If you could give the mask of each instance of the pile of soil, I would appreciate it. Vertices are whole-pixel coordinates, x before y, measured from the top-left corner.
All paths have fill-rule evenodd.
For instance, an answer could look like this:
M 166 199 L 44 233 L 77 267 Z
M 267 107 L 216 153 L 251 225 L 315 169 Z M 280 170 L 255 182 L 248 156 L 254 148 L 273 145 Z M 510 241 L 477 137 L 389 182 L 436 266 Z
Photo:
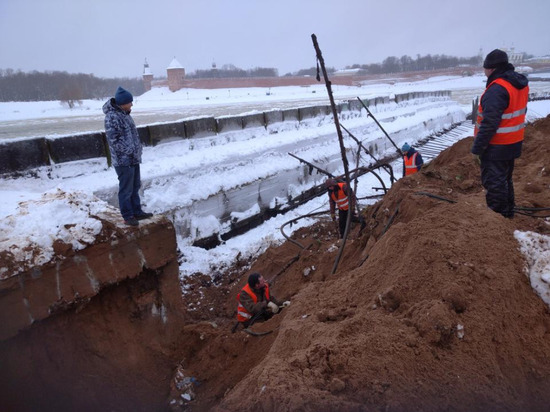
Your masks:
M 364 410 L 487 411 L 547 410 L 550 402 L 550 311 L 531 287 L 525 270 L 526 264 L 514 236 L 515 229 L 550 235 L 550 226 L 546 220 L 518 214 L 511 220 L 487 209 L 478 167 L 469 151 L 473 138 L 467 138 L 454 145 L 416 174 L 400 180 L 382 200 L 363 211 L 368 225 L 360 234 L 355 227 L 335 274 L 331 274 L 338 251 L 336 230 L 329 220 L 299 231 L 292 237 L 305 248 L 289 242 L 268 250 L 248 268 L 244 261 L 231 272 L 214 278 L 198 275 L 184 280 L 189 291 L 184 298 L 193 309 L 185 332 L 189 339 L 178 371 L 195 379 L 192 390 L 195 400 L 172 402 L 172 409 L 233 411 L 272 410 Z M 518 207 L 550 207 L 550 116 L 527 127 L 523 154 L 516 162 L 514 179 Z M 252 271 L 260 272 L 269 280 L 276 298 L 291 300 L 292 305 L 270 320 L 252 327 L 255 332 L 273 331 L 265 336 L 252 336 L 241 330 L 231 334 L 236 308 L 235 297 Z M 178 389 L 173 385 L 172 400 L 178 397 Z
M 529 284 L 525 262 L 513 231 L 531 231 L 550 236 L 549 221 L 521 214 L 510 220 L 487 209 L 478 166 L 469 152 L 473 138 L 466 138 L 451 147 L 416 174 L 398 181 L 383 199 L 363 211 L 367 226 L 362 232 L 354 226 L 335 273 L 334 268 L 339 245 L 337 228 L 327 219 L 295 233 L 292 241 L 270 248 L 255 261 L 238 260 L 230 271 L 186 277 L 179 286 L 176 261 L 164 274 L 148 273 L 107 288 L 84 305 L 39 322 L 9 341 L 0 342 L 0 402 L 6 410 L 259 411 L 407 411 L 411 410 L 434 411 L 547 411 L 550 404 L 550 311 Z M 514 176 L 517 206 L 528 208 L 550 207 L 550 116 L 527 127 L 523 154 L 517 161 Z M 268 321 L 251 326 L 257 337 L 238 329 L 232 333 L 236 320 L 236 296 L 254 270 L 269 280 L 273 294 L 280 300 L 291 300 L 291 305 Z M 180 286 L 186 291 L 180 301 Z

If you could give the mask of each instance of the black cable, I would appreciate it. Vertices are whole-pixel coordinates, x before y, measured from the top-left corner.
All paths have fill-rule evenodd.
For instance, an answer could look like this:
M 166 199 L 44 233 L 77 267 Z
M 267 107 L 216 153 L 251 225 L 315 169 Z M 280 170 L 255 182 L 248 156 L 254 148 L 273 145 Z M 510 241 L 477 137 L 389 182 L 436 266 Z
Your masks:
M 292 239 L 284 233 L 284 230 L 283 230 L 286 225 L 291 224 L 301 219 L 305 218 L 329 213 L 331 211 L 327 210 L 325 211 L 317 212 L 304 215 L 298 217 L 286 222 L 280 227 L 280 231 L 284 238 L 296 245 L 302 249 L 306 249 L 307 248 L 298 242 Z
M 373 195 L 361 197 L 357 197 L 356 199 L 358 200 L 373 199 L 380 198 L 385 196 L 385 194 L 380 194 L 376 195 Z
M 414 192 L 415 194 L 427 196 L 433 198 L 451 203 L 458 203 L 455 201 L 439 196 L 430 193 L 424 192 Z
M 399 201 L 399 202 L 394 213 L 391 217 L 386 225 L 383 230 L 381 234 L 381 235 L 385 234 L 388 229 L 393 222 L 395 218 L 399 212 L 400 205 L 401 201 Z
M 544 215 L 540 216 L 534 214 L 539 212 L 544 211 L 550 210 L 550 208 L 534 208 L 518 207 L 514 207 L 514 211 L 518 214 L 535 218 L 546 218 L 550 217 L 550 215 Z M 457 202 L 440 196 L 434 195 L 430 193 L 424 192 L 414 192 L 415 194 L 422 195 L 441 200 L 451 203 L 457 203 Z
M 550 217 L 550 215 L 546 215 L 540 216 L 536 215 L 533 213 L 529 213 L 516 210 L 514 210 L 516 214 L 518 214 L 530 217 L 537 218 L 546 218 Z
M 545 207 L 543 208 L 532 208 L 516 206 L 514 208 L 515 211 L 541 211 L 550 210 L 550 208 Z

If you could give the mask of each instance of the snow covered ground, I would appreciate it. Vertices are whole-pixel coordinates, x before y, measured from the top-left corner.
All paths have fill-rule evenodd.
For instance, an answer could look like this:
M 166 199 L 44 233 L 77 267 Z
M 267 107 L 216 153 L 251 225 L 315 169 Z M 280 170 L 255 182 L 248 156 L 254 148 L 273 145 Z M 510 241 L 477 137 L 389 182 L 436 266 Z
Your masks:
M 324 83 L 310 86 L 300 87 L 210 89 L 206 90 L 183 89 L 173 93 L 166 88 L 156 88 L 140 96 L 135 96 L 133 111 L 134 120 L 138 126 L 163 122 L 176 121 L 204 116 L 220 116 L 255 113 L 271 109 L 286 109 L 295 107 L 328 104 L 329 100 Z M 34 137 L 51 137 L 104 130 L 102 107 L 103 100 L 84 100 L 72 110 L 58 101 L 40 102 L 0 102 L 0 140 Z M 335 101 L 354 99 L 358 96 L 366 99 L 379 96 L 386 96 L 417 91 L 428 91 L 451 90 L 454 100 L 465 106 L 465 110 L 471 110 L 471 100 L 483 92 L 486 78 L 481 73 L 470 77 L 440 76 L 416 82 L 399 82 L 389 78 L 381 82 L 373 84 L 369 82 L 360 87 L 332 85 Z M 543 92 L 550 92 L 550 82 L 538 82 L 531 88 Z
M 335 128 L 331 115 L 302 122 L 285 122 L 273 126 L 226 133 L 209 138 L 183 140 L 145 148 L 141 170 L 144 186 L 142 200 L 148 211 L 168 216 L 176 224 L 178 245 L 183 257 L 180 266 L 181 277 L 197 272 L 209 274 L 231 264 L 237 255 L 251 257 L 263 252 L 269 245 L 283 241 L 279 228 L 290 219 L 317 211 L 328 209 L 328 197 L 322 196 L 286 214 L 275 217 L 243 235 L 233 238 L 210 250 L 190 246 L 193 239 L 223 230 L 222 213 L 239 220 L 257 212 L 262 205 L 258 202 L 234 204 L 230 209 L 209 210 L 205 205 L 217 196 L 225 196 L 243 186 L 277 180 L 286 173 L 304 170 L 301 165 L 286 153 L 291 152 L 318 165 L 338 157 L 339 149 Z M 33 175 L 15 179 L 5 178 L 0 181 L 0 251 L 9 251 L 30 267 L 46 262 L 53 256 L 53 241 L 60 238 L 78 250 L 91 243 L 100 229 L 99 221 L 89 216 L 112 210 L 117 188 L 115 171 L 107 167 L 105 159 L 93 159 L 40 168 Z M 133 114 L 139 125 L 142 118 L 164 121 L 200 116 L 259 112 L 272 108 L 298 107 L 329 102 L 323 85 L 307 87 L 287 87 L 266 89 L 195 90 L 189 89 L 171 93 L 164 89 L 156 89 L 135 98 Z M 450 100 L 427 98 L 378 106 L 373 113 L 399 145 L 406 141 L 411 144 L 454 123 L 461 122 L 471 110 L 471 105 Z M 98 128 L 84 131 L 101 130 L 103 119 L 101 108 L 103 101 L 87 101 L 72 111 L 63 107 L 58 102 L 0 103 L 0 134 L 4 127 L 70 122 L 71 118 L 99 123 Z M 477 75 L 469 77 L 439 77 L 413 83 L 376 84 L 359 87 L 334 87 L 336 100 L 387 96 L 414 91 L 451 90 L 473 95 L 482 94 L 485 77 Z M 378 141 L 380 156 L 394 150 L 364 111 L 342 115 L 341 123 L 367 145 Z M 322 182 L 324 176 L 303 174 L 301 179 L 280 182 L 284 189 L 280 197 L 268 198 L 266 202 L 285 201 L 285 195 L 296 195 L 308 187 Z M 546 116 L 550 111 L 549 100 L 529 103 L 529 121 Z M 541 276 L 550 272 L 545 253 L 526 246 Z M 359 197 L 373 194 L 372 187 L 380 184 L 371 174 L 360 179 Z M 291 230 L 313 223 L 312 219 L 303 219 L 293 226 Z M 522 245 L 528 245 L 529 234 L 522 234 Z M 38 247 L 42 252 L 31 256 L 29 250 Z M 347 137 L 346 146 L 355 147 L 353 141 Z M 401 168 L 395 167 L 396 176 L 401 176 Z M 0 279 L 5 270 L 0 267 Z
M 297 107 L 316 104 L 327 104 L 329 101 L 324 82 L 309 86 L 295 86 L 271 88 L 196 89 L 182 89 L 173 93 L 166 88 L 156 88 L 140 96 L 134 96 L 134 105 L 132 115 L 138 125 L 145 124 L 139 121 L 149 114 L 163 115 L 172 114 L 176 116 L 173 120 L 179 120 L 204 114 L 215 116 L 263 111 L 263 107 L 274 108 L 282 108 Z M 470 91 L 473 98 L 483 92 L 486 79 L 482 74 L 468 77 L 444 76 L 430 78 L 422 81 L 401 83 L 388 80 L 384 83 L 369 84 L 359 87 L 332 85 L 335 101 L 353 99 L 358 96 L 366 98 L 418 91 L 461 90 Z M 43 118 L 45 123 L 61 118 L 65 120 L 72 118 L 96 118 L 100 121 L 96 129 L 87 131 L 103 131 L 103 114 L 101 110 L 104 100 L 83 100 L 81 105 L 77 105 L 72 109 L 58 101 L 38 102 L 0 102 L 0 127 L 2 122 L 12 122 L 24 120 L 38 121 Z M 6 138 L 0 134 L 0 139 Z M 45 136 L 42 132 L 39 136 Z

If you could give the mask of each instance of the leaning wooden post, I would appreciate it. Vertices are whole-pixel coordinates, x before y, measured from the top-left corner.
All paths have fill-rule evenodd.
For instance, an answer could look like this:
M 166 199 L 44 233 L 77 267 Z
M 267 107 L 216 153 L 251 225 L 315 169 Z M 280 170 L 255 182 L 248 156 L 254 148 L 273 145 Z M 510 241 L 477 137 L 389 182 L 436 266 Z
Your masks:
M 344 168 L 346 184 L 348 191 L 348 205 L 351 206 L 351 192 L 352 192 L 349 174 L 349 168 L 343 141 L 343 136 L 341 130 L 337 111 L 332 92 L 331 83 L 328 78 L 322 54 L 317 41 L 316 34 L 311 35 L 318 63 L 321 67 L 327 90 L 330 102 L 339 142 L 342 160 Z M 353 209 L 348 206 L 348 212 L 345 231 L 339 253 L 336 259 L 332 271 L 333 275 L 336 271 L 340 258 L 343 252 L 349 230 Z M 317 74 L 317 80 L 320 81 L 319 74 Z

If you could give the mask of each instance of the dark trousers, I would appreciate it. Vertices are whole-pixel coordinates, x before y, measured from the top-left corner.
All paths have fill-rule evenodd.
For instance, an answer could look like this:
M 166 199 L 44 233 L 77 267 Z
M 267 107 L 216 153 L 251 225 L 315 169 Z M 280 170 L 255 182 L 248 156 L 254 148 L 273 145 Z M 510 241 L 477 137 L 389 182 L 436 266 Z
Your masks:
M 339 209 L 339 215 L 338 219 L 340 238 L 343 238 L 344 236 L 347 220 L 348 213 L 349 209 L 347 210 L 343 210 Z M 360 222 L 359 218 L 354 214 L 352 214 L 351 218 L 351 222 Z M 362 222 L 362 226 L 363 228 L 363 224 Z
M 483 187 L 486 189 L 486 202 L 488 207 L 494 211 L 501 214 L 505 217 L 512 218 L 514 215 L 514 190 L 512 178 L 514 167 L 514 159 L 510 160 L 487 160 L 482 158 L 481 165 L 481 179 Z
M 119 190 L 118 195 L 119 205 L 122 217 L 126 220 L 134 216 L 134 215 L 142 213 L 139 191 L 141 186 L 140 173 L 140 164 L 129 166 L 116 166 L 115 170 L 117 174 L 119 182 Z

